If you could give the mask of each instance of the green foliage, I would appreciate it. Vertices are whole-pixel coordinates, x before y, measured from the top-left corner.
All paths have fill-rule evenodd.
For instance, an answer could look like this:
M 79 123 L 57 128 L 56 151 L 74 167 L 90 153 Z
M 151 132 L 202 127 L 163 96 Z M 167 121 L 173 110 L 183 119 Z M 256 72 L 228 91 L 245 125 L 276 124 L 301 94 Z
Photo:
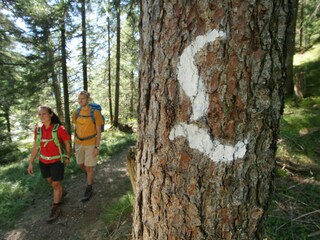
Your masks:
M 1 155 L 0 162 L 0 166 L 3 165 L 16 162 L 25 157 L 26 157 L 27 153 L 23 151 L 20 150 L 16 142 L 12 143 L 4 142 L 0 143 L 0 157 Z
M 297 19 L 296 38 L 297 38 L 296 43 L 297 44 L 299 43 L 299 39 L 301 36 L 301 31 L 302 33 L 302 48 L 305 49 L 320 41 L 320 33 L 318 30 L 320 27 L 320 5 L 318 0 L 305 0 L 303 1 L 299 1 L 298 15 Z
M 320 96 L 319 88 L 320 82 L 320 63 L 319 54 L 314 53 L 320 53 L 320 46 L 319 44 L 302 55 L 298 53 L 295 57 L 295 71 L 305 70 L 306 76 L 308 96 L 300 101 L 293 99 L 286 99 L 284 113 L 281 120 L 277 156 L 277 167 L 274 172 L 275 178 L 275 189 L 273 198 L 265 224 L 266 230 L 266 239 L 270 240 L 313 239 L 317 239 L 319 231 L 320 213 L 319 207 L 320 185 Z

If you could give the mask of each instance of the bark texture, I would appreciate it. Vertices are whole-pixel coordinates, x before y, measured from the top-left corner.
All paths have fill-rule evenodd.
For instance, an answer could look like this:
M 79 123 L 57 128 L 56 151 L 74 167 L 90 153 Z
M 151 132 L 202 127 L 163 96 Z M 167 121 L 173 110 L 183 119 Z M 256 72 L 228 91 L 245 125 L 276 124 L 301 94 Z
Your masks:
M 285 72 L 283 50 L 287 20 L 287 15 L 283 7 L 288 1 L 269 0 L 255 1 L 228 0 L 212 1 L 149 1 L 142 1 L 141 16 L 141 66 L 139 112 L 139 131 L 136 156 L 137 166 L 137 181 L 133 230 L 133 239 L 194 239 L 260 239 L 262 220 L 268 205 L 271 191 L 272 174 L 275 164 L 275 153 L 279 122 L 283 105 L 283 87 Z

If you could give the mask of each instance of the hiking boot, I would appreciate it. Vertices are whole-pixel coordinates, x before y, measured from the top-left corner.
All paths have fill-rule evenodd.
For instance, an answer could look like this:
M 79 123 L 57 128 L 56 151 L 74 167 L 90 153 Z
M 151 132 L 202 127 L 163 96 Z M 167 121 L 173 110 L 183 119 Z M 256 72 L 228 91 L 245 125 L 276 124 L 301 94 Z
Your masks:
M 46 219 L 47 223 L 51 223 L 59 217 L 61 213 L 61 209 L 57 206 L 53 206 L 51 210 L 50 216 Z
M 86 190 L 85 191 L 84 196 L 81 200 L 82 202 L 86 202 L 86 201 L 90 200 L 91 196 L 92 196 L 93 192 L 92 186 L 87 186 Z

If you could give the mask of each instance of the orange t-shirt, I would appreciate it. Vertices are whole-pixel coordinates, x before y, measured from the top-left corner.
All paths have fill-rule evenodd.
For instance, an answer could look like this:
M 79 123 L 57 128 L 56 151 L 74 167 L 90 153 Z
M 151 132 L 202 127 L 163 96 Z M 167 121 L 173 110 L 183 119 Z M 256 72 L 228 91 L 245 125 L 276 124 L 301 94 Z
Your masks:
M 96 130 L 96 126 L 102 127 L 100 126 L 103 125 L 103 120 L 98 110 L 94 110 L 95 124 L 93 122 L 92 118 L 90 114 L 91 107 L 89 107 L 89 108 L 85 110 L 81 109 L 78 118 L 76 118 L 76 111 L 73 112 L 72 117 L 72 122 L 75 126 L 76 131 L 76 135 L 80 138 L 84 138 L 92 136 L 97 133 Z M 76 142 L 75 143 L 79 145 L 88 146 L 95 145 L 96 143 L 96 137 L 91 138 L 86 140 L 79 140 L 76 136 L 74 140 Z

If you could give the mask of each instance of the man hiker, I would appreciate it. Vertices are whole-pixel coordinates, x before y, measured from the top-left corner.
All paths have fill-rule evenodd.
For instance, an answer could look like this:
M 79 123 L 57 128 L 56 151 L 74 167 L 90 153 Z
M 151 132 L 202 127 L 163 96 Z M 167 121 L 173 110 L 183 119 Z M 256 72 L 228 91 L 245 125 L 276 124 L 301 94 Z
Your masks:
M 83 197 L 81 201 L 85 202 L 89 200 L 93 193 L 94 172 L 94 168 L 97 163 L 97 157 L 99 153 L 99 148 L 101 137 L 101 128 L 104 124 L 103 118 L 100 112 L 96 109 L 92 109 L 93 107 L 89 105 L 90 99 L 90 94 L 86 91 L 81 91 L 78 96 L 78 102 L 80 106 L 77 110 L 73 112 L 72 117 L 72 122 L 75 126 L 74 145 L 75 155 L 79 166 L 86 174 L 86 180 L 87 186 Z

